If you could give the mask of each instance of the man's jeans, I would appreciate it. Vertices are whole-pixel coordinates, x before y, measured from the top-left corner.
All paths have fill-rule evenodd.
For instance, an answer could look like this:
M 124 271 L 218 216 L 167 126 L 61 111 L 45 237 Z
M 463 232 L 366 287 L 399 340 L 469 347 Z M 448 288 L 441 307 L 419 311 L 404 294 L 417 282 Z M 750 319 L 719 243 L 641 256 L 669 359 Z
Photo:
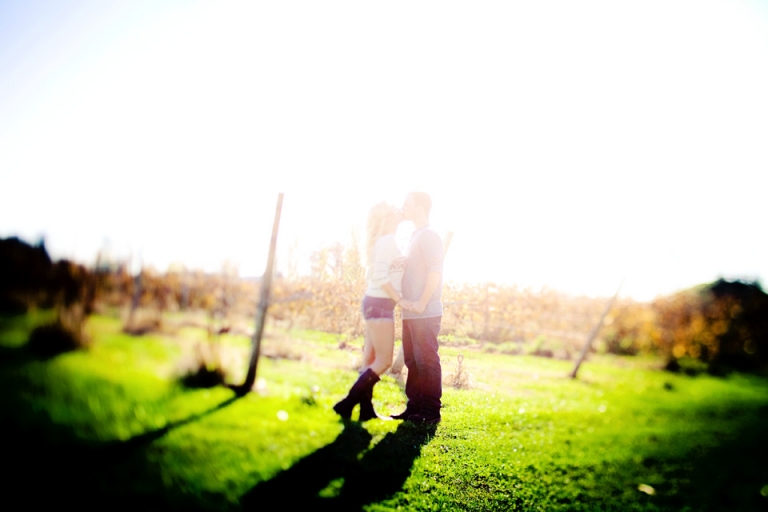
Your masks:
M 432 416 L 440 414 L 442 390 L 442 378 L 437 337 L 441 327 L 441 316 L 421 319 L 403 319 L 402 339 L 404 355 L 404 362 L 408 370 L 405 392 L 408 399 L 408 408 L 413 409 L 423 414 Z

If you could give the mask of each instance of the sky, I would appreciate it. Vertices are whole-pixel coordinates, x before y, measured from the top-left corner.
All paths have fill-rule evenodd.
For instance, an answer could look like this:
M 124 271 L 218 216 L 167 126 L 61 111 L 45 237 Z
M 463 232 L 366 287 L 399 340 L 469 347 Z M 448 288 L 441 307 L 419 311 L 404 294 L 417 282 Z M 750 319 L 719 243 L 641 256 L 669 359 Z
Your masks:
M 444 268 L 446 280 L 550 288 L 575 295 L 611 296 L 622 282 L 622 295 L 647 300 L 721 277 L 768 281 L 768 239 L 765 228 L 768 168 L 768 0 L 739 0 L 423 2 L 67 1 L 0 1 L 0 237 L 17 236 L 33 243 L 42 238 L 52 255 L 92 264 L 99 250 L 162 270 L 173 264 L 217 272 L 228 261 L 243 275 L 263 274 L 278 193 L 284 194 L 278 246 L 278 268 L 305 264 L 313 251 L 361 232 L 369 208 L 383 199 L 399 205 L 410 190 L 424 190 L 433 197 L 432 225 L 440 234 L 454 233 Z M 413 226 L 405 224 L 397 234 L 404 245 Z

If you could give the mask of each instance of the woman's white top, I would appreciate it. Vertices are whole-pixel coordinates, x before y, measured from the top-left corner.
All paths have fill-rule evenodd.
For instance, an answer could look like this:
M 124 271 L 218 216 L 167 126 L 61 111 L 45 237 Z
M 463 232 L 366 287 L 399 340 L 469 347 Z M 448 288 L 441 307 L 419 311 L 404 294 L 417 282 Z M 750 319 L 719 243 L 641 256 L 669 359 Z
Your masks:
M 367 278 L 367 288 L 365 294 L 371 297 L 388 298 L 390 297 L 381 287 L 388 282 L 400 293 L 402 278 L 405 267 L 405 259 L 397 246 L 394 234 L 381 235 L 374 245 L 372 266 L 368 269 Z

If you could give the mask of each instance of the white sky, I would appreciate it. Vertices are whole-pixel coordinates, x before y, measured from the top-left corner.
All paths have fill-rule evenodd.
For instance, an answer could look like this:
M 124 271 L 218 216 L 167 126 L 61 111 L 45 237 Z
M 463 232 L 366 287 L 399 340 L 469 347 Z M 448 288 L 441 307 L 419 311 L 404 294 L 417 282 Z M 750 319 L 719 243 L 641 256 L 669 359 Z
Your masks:
M 292 245 L 299 260 L 332 239 L 348 240 L 354 225 L 362 225 L 369 207 L 383 199 L 401 202 L 408 190 L 423 189 L 434 197 L 433 226 L 455 232 L 445 269 L 447 279 L 544 285 L 570 293 L 611 295 L 624 277 L 623 294 L 645 299 L 723 276 L 768 279 L 768 251 L 764 206 L 768 179 L 768 2 L 759 0 L 471 2 L 127 2 L 20 0 L 0 3 L 0 236 L 18 235 L 34 243 L 42 234 L 52 255 L 91 262 L 106 239 L 117 256 L 133 255 L 162 270 L 176 260 L 193 268 L 220 269 L 225 259 L 238 264 L 242 275 L 262 274 L 278 191 L 285 194 L 278 255 L 283 266 Z

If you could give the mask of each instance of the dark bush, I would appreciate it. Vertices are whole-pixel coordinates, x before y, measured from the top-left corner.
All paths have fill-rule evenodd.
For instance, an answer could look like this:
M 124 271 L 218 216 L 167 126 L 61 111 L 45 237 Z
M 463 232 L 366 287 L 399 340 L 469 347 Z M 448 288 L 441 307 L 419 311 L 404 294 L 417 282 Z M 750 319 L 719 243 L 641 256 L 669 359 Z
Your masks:
M 222 368 L 218 367 L 209 368 L 206 364 L 202 363 L 200 365 L 180 378 L 180 382 L 185 386 L 191 388 L 210 388 L 225 384 L 225 373 Z
M 709 365 L 706 363 L 700 360 L 688 357 L 684 357 L 677 359 L 670 359 L 665 366 L 665 370 L 676 373 L 683 373 L 690 376 L 694 376 L 709 371 Z
M 59 354 L 83 348 L 87 346 L 87 342 L 83 334 L 76 332 L 65 326 L 62 322 L 57 320 L 55 322 L 37 327 L 31 332 L 27 347 L 35 355 L 42 358 L 46 358 L 53 357 Z
M 73 334 L 64 328 L 58 322 L 37 327 L 31 332 L 28 344 L 29 349 L 36 355 L 40 357 L 52 357 L 56 355 L 76 349 L 78 345 Z
M 27 302 L 21 298 L 11 293 L 2 293 L 0 296 L 0 312 L 7 313 L 14 315 L 25 314 L 29 309 Z
M 654 352 L 665 356 L 669 361 L 669 370 L 691 373 L 706 371 L 718 375 L 733 371 L 756 372 L 768 372 L 768 297 L 757 283 L 721 280 L 692 288 L 667 297 L 661 297 L 648 304 L 621 305 L 604 337 L 607 351 L 618 354 L 631 354 L 643 351 Z M 686 368 L 685 358 L 698 361 L 698 366 Z
M 15 313 L 26 312 L 31 305 L 38 301 L 42 307 L 51 307 L 51 298 L 48 294 L 50 286 L 53 264 L 42 242 L 36 246 L 32 246 L 15 237 L 0 240 L 0 311 Z
M 711 285 L 710 290 L 716 302 L 727 305 L 729 321 L 727 330 L 719 335 L 720 349 L 717 361 L 721 365 L 741 371 L 755 371 L 762 365 L 768 364 L 768 296 L 763 291 L 758 283 L 735 281 L 727 281 L 721 279 Z
M 191 388 L 209 388 L 221 385 L 225 385 L 226 374 L 220 360 L 219 353 L 219 345 L 216 343 L 200 343 L 196 344 L 194 350 L 189 359 L 182 363 L 182 368 L 186 368 L 179 380 L 182 385 Z

